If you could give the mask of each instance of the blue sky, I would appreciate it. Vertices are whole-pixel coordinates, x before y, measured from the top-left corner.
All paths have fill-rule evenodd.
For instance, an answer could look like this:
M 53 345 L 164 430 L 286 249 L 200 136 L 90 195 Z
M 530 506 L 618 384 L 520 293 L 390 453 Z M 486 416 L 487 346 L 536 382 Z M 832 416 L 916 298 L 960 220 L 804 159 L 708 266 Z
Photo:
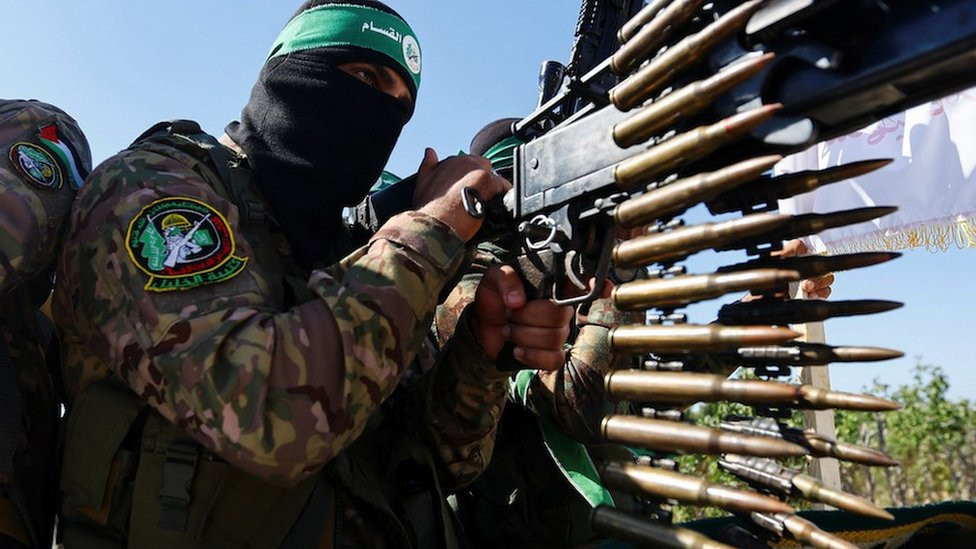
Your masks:
M 171 0 L 153 3 L 128 0 L 53 1 L 1 0 L 0 35 L 7 57 L 0 78 L 0 97 L 32 97 L 55 103 L 76 116 L 91 141 L 96 163 L 126 146 L 142 131 L 159 120 L 182 118 L 196 119 L 208 132 L 217 133 L 240 112 L 271 42 L 299 3 L 264 0 Z M 544 59 L 567 60 L 580 3 L 554 0 L 496 0 L 489 2 L 434 0 L 390 0 L 390 4 L 409 21 L 419 35 L 424 55 L 424 76 L 417 109 L 387 167 L 401 176 L 414 172 L 427 145 L 444 156 L 465 148 L 478 128 L 500 117 L 525 115 L 535 106 L 538 68 Z M 829 344 L 889 346 L 906 352 L 906 358 L 873 365 L 851 364 L 832 367 L 834 387 L 855 392 L 876 378 L 891 384 L 906 383 L 916 356 L 945 368 L 952 382 L 951 395 L 971 399 L 976 385 L 971 321 L 976 312 L 976 292 L 971 285 L 976 249 L 935 253 L 908 250 L 903 258 L 885 265 L 838 275 L 834 299 L 889 298 L 907 303 L 904 308 L 877 316 L 830 320 L 825 327 Z M 696 273 L 745 259 L 741 252 L 705 255 L 691 262 Z M 692 307 L 692 321 L 708 322 L 722 303 L 718 300 Z

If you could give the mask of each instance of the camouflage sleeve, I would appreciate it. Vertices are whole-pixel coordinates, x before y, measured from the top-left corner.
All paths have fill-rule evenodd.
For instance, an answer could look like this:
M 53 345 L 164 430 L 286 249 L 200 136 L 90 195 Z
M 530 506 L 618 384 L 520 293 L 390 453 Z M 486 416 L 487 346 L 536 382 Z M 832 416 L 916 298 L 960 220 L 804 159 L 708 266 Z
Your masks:
M 511 401 L 547 418 L 557 427 L 578 440 L 593 441 L 599 432 L 599 423 L 610 407 L 603 390 L 603 376 L 610 369 L 621 366 L 619 357 L 615 356 L 609 345 L 608 335 L 610 328 L 622 324 L 642 322 L 642 313 L 625 313 L 617 310 L 609 299 L 599 299 L 579 308 L 575 320 L 575 335 L 564 366 L 554 371 L 520 370 L 509 385 Z M 501 250 L 491 245 L 480 245 L 470 269 L 443 305 L 438 307 L 436 318 L 438 341 L 443 348 L 458 325 L 463 310 L 474 298 L 474 293 L 488 265 L 499 262 Z
M 90 155 L 87 142 L 72 119 L 54 107 L 33 101 L 0 101 L 0 294 L 53 266 L 62 225 L 82 178 L 90 169 Z
M 436 335 L 441 350 L 436 368 L 427 378 L 419 397 L 425 421 L 420 422 L 426 438 L 431 441 L 448 477 L 444 482 L 446 489 L 455 489 L 471 482 L 481 473 L 490 461 L 495 439 L 495 431 L 506 401 L 509 374 L 498 371 L 494 363 L 484 352 L 474 335 L 469 305 L 472 301 L 480 276 L 466 275 L 437 310 Z
M 259 251 L 240 238 L 238 210 L 180 162 L 145 151 L 126 152 L 101 165 L 87 182 L 73 213 L 69 239 L 61 261 L 55 315 L 68 347 L 82 350 L 64 357 L 69 385 L 81 386 L 105 364 L 161 414 L 240 469 L 273 482 L 292 483 L 312 474 L 360 435 L 370 415 L 395 388 L 402 373 L 422 344 L 440 289 L 462 258 L 463 244 L 447 226 L 419 213 L 402 214 L 383 227 L 365 248 L 345 261 L 342 269 L 313 272 L 307 286 L 317 298 L 285 310 L 272 291 L 281 284 L 257 261 Z
M 530 410 L 547 418 L 557 427 L 574 438 L 584 442 L 594 442 L 598 441 L 600 421 L 611 408 L 604 391 L 604 374 L 612 369 L 621 367 L 620 358 L 614 354 L 609 344 L 609 329 L 620 324 L 639 323 L 640 319 L 616 309 L 609 299 L 598 299 L 578 311 L 576 318 L 577 332 L 566 362 L 562 368 L 552 372 L 525 370 L 518 373 L 512 386 L 512 398 Z

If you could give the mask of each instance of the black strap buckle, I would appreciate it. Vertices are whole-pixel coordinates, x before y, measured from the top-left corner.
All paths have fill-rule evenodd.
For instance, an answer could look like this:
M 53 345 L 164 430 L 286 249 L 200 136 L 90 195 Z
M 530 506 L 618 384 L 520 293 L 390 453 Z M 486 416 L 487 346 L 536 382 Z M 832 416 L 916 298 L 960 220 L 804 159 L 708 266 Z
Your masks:
M 167 530 L 185 531 L 187 523 L 188 512 L 191 501 L 191 490 L 199 454 L 199 449 L 195 444 L 184 442 L 174 442 L 168 446 L 162 474 L 162 485 L 158 494 L 158 500 L 161 506 L 160 527 Z

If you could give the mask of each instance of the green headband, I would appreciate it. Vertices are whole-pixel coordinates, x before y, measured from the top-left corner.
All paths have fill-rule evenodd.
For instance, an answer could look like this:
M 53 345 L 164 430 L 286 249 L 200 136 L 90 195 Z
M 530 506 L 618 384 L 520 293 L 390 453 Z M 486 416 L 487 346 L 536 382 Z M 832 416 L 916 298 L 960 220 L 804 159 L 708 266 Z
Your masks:
M 354 46 L 372 50 L 387 56 L 404 68 L 407 74 L 412 77 L 415 89 L 419 89 L 421 72 L 421 52 L 419 44 L 411 28 L 400 18 L 380 10 L 365 6 L 345 4 L 326 4 L 309 9 L 294 17 L 285 27 L 274 42 L 269 58 L 309 49 L 339 46 Z
M 514 152 L 517 147 L 525 142 L 516 136 L 510 136 L 490 147 L 482 156 L 490 161 L 494 170 L 506 169 L 512 167 L 514 163 Z

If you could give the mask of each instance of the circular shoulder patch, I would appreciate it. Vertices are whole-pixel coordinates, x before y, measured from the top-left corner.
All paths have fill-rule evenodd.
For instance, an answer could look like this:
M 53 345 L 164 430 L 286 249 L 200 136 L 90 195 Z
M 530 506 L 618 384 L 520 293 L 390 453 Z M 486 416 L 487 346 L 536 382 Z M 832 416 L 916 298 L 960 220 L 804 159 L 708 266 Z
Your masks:
M 63 184 L 64 177 L 60 166 L 52 155 L 46 150 L 35 144 L 24 142 L 17 142 L 9 150 L 8 156 L 13 166 L 29 181 L 40 187 L 51 189 L 60 189 Z
M 168 197 L 153 202 L 142 209 L 129 224 L 126 236 L 126 248 L 131 259 L 137 267 L 150 277 L 145 290 L 159 292 L 189 289 L 200 286 L 222 282 L 231 279 L 244 269 L 248 258 L 235 256 L 235 241 L 227 220 L 213 207 L 199 200 L 187 197 Z

